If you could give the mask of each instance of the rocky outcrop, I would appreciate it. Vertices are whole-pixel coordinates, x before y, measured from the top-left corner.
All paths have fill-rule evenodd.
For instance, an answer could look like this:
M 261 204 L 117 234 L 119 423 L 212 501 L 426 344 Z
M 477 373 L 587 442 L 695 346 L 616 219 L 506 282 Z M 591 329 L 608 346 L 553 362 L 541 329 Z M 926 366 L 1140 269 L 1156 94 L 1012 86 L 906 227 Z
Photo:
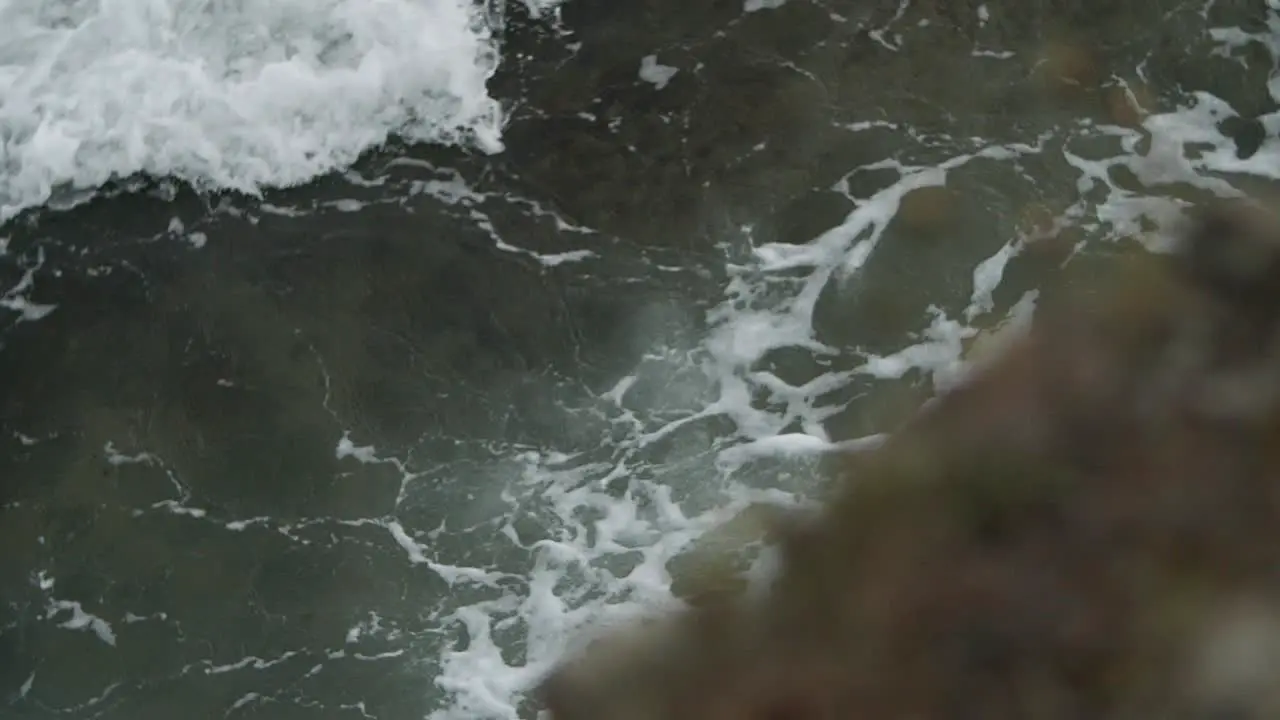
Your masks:
M 945 718 L 1275 718 L 1280 714 L 1280 336 L 1280 226 L 1268 211 L 1237 201 L 1198 213 L 1176 255 L 1144 257 L 1118 269 L 1108 291 L 1067 298 L 1042 310 L 1029 332 L 913 419 L 878 448 L 848 457 L 832 497 L 817 517 L 775 524 L 782 564 L 771 587 L 759 594 L 719 593 L 683 612 L 613 634 L 563 662 L 542 686 L 542 698 L 555 720 L 674 720 L 856 718 L 931 720 Z

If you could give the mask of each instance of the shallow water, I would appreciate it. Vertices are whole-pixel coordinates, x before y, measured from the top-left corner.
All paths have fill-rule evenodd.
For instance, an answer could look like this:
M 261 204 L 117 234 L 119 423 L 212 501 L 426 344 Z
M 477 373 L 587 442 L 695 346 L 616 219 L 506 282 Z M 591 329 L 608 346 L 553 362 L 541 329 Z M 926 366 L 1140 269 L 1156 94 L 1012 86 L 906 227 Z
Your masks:
M 114 148 L 79 146 L 99 163 L 12 165 L 23 109 L 3 94 L 5 207 L 45 203 L 35 176 L 96 185 L 100 171 L 174 173 L 166 159 L 214 146 L 216 164 L 181 164 L 179 175 L 226 190 L 340 169 L 257 199 L 160 179 L 115 184 L 70 209 L 27 209 L 0 226 L 0 708 L 17 717 L 509 718 L 533 716 L 522 695 L 581 629 L 673 603 L 666 565 L 702 533 L 750 502 L 796 503 L 813 496 L 820 453 L 883 431 L 963 372 L 965 349 L 999 324 L 1022 322 L 1061 283 L 1088 283 L 1112 255 L 1156 249 L 1184 205 L 1213 195 L 1267 191 L 1280 170 L 1270 88 L 1280 20 L 1260 2 L 718 2 L 507 5 L 500 30 L 502 60 L 484 95 L 483 33 L 455 35 L 466 61 L 435 55 L 462 106 L 487 109 L 486 97 L 506 107 L 498 153 L 489 110 L 446 123 L 451 130 L 348 158 L 415 113 L 441 112 L 381 74 L 346 114 L 315 116 L 346 95 L 327 67 L 311 67 L 337 84 L 279 99 L 278 117 L 241 113 L 246 122 L 281 122 L 300 103 L 299 143 L 269 151 L 278 175 L 254 173 L 252 125 L 218 124 L 189 104 L 228 97 L 236 85 L 212 71 L 204 101 L 187 97 L 183 127 L 206 128 L 198 143 L 147 134 L 123 156 Z M 307 17 L 305 33 L 282 14 L 244 37 L 349 38 L 384 70 L 417 62 L 434 47 L 342 13 Z M 194 46 L 225 61 L 225 27 L 195 21 L 186 2 L 103 4 L 118 17 L 151 18 L 159 11 L 206 42 Z M 25 99 L 97 88 L 91 76 L 49 75 Z M 447 3 L 382 3 L 410 18 Z M 164 37 L 126 38 L 166 59 Z M 155 130 L 154 114 L 117 124 Z

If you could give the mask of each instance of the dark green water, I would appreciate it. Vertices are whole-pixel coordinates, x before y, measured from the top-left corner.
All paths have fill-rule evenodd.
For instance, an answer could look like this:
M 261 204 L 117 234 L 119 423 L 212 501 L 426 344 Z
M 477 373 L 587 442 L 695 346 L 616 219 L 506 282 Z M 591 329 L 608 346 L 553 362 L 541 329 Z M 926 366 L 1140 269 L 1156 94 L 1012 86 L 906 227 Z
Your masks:
M 802 456 L 726 466 L 721 451 L 748 441 L 802 432 L 842 441 L 885 430 L 955 369 L 961 342 L 1001 321 L 1029 291 L 1087 280 L 1111 254 L 1133 252 L 1186 202 L 1236 190 L 1263 191 L 1280 171 L 1280 151 L 1272 146 L 1268 15 L 1260 2 L 790 2 L 751 13 L 734 2 L 568 0 L 558 20 L 529 18 L 513 3 L 493 93 L 513 108 L 504 153 L 489 157 L 443 147 L 384 147 L 346 172 L 257 201 L 202 195 L 159 181 L 63 212 L 33 212 L 5 226 L 0 273 L 0 447 L 0 716 L 20 718 L 475 718 L 533 716 L 521 695 L 577 629 L 599 616 L 668 602 L 663 563 L 730 509 L 754 497 L 790 502 L 813 485 L 814 464 Z M 974 270 L 1007 245 L 1012 256 L 986 299 Z M 1122 101 L 1124 86 L 1162 118 L 1140 128 Z M 1235 111 L 1214 115 L 1191 107 L 1197 92 L 1212 94 Z M 676 72 L 657 84 L 640 77 L 648 55 Z M 1209 30 L 1235 27 L 1259 37 L 1216 54 L 1233 36 Z M 1034 218 L 1058 221 L 1055 239 L 1033 241 Z

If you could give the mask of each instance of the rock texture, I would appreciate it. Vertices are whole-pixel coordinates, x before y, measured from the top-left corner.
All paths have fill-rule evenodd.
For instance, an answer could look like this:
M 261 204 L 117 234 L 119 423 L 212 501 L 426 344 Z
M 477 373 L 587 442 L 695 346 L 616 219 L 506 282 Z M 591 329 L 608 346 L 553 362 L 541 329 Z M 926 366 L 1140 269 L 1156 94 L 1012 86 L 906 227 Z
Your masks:
M 1123 266 L 1104 291 L 1064 298 L 1040 312 L 1031 330 L 875 449 L 847 458 L 834 493 L 820 515 L 778 529 L 782 564 L 775 582 L 764 594 L 720 594 L 685 611 L 605 638 L 562 664 L 542 685 L 542 699 L 554 720 L 806 720 L 820 718 L 910 719 L 1269 718 L 1280 716 L 1280 283 L 1280 226 L 1270 212 L 1240 200 L 1200 210 L 1173 256 L 1145 256 Z

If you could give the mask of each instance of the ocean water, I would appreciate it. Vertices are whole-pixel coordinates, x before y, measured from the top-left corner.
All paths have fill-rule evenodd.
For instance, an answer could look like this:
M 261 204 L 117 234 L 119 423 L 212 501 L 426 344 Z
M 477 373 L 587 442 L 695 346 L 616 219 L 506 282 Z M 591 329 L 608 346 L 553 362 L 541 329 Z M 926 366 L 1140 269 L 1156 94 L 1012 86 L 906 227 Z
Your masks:
M 1038 302 L 1064 284 L 1086 285 L 1116 255 L 1159 251 L 1189 204 L 1215 196 L 1269 195 L 1280 174 L 1280 15 L 1262 0 L 990 2 L 766 0 L 682 2 L 388 0 L 366 1 L 0 0 L 0 716 L 28 718 L 533 718 L 527 692 L 559 656 L 608 624 L 678 605 L 679 560 L 703 535 L 751 504 L 803 505 L 818 496 L 826 463 L 877 439 L 1032 318 Z M 767 550 L 748 572 L 768 578 Z

